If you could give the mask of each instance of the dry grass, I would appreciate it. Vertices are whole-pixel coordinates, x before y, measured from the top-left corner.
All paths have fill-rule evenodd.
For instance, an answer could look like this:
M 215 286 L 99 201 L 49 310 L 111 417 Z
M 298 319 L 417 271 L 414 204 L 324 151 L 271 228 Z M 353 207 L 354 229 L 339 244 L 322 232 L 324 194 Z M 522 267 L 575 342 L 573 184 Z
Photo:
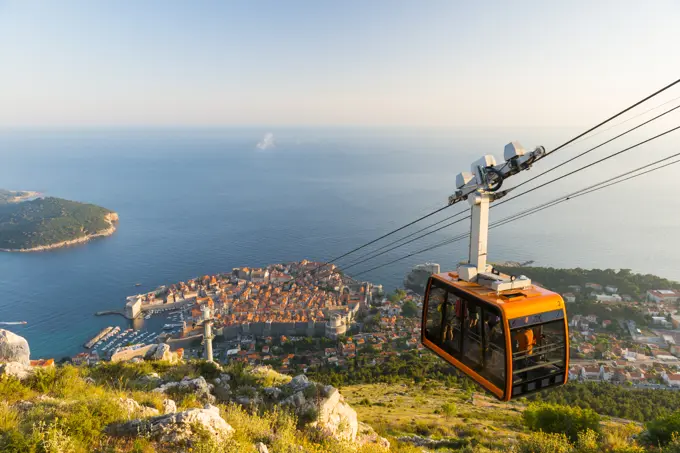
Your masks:
M 524 406 L 514 403 L 501 403 L 489 397 L 479 394 L 474 394 L 474 405 L 470 400 L 470 395 L 457 389 L 446 388 L 435 383 L 431 383 L 425 386 L 401 384 L 367 384 L 342 387 L 341 392 L 356 411 L 360 419 L 372 426 L 380 433 L 393 438 L 405 435 L 415 434 L 436 439 L 456 439 L 455 443 L 460 446 L 473 445 L 487 446 L 493 448 L 514 442 L 520 432 L 524 430 L 521 420 L 521 412 Z

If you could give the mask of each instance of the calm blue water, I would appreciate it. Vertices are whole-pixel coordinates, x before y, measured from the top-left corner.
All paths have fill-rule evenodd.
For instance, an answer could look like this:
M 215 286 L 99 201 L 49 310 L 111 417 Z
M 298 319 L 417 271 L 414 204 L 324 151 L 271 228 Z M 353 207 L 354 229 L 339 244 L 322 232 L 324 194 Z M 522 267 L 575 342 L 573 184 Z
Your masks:
M 0 132 L 0 188 L 37 190 L 55 196 L 98 204 L 118 212 L 121 220 L 115 235 L 76 247 L 34 254 L 0 254 L 0 321 L 27 320 L 29 325 L 11 328 L 29 340 L 33 357 L 61 357 L 81 351 L 81 344 L 106 325 L 126 323 L 115 317 L 94 318 L 94 311 L 122 307 L 125 296 L 203 274 L 227 271 L 239 265 L 257 266 L 300 259 L 327 260 L 443 204 L 453 188 L 455 175 L 486 151 L 501 156 L 504 143 L 516 137 L 506 131 L 468 132 L 373 130 L 273 130 L 278 146 L 268 151 L 255 150 L 255 144 L 267 130 L 252 129 L 172 131 L 113 130 Z M 651 181 L 636 183 L 606 195 L 575 201 L 492 232 L 491 253 L 492 259 L 534 259 L 540 265 L 627 268 L 680 279 L 677 236 L 680 220 L 670 171 L 667 193 L 652 198 L 637 191 Z M 361 277 L 394 289 L 412 265 L 430 260 L 451 268 L 466 255 L 466 244 L 461 242 L 411 258 Z M 494 219 L 580 186 L 576 180 L 527 198 L 526 205 L 510 203 L 494 212 Z M 404 249 L 412 251 L 467 229 L 463 223 Z M 571 131 L 531 131 L 534 137 L 554 145 Z M 403 255 L 403 248 L 380 258 L 381 263 Z M 580 179 L 605 177 L 607 172 L 593 172 Z M 664 155 L 662 147 L 649 152 Z M 352 270 L 357 271 L 370 267 L 368 263 Z

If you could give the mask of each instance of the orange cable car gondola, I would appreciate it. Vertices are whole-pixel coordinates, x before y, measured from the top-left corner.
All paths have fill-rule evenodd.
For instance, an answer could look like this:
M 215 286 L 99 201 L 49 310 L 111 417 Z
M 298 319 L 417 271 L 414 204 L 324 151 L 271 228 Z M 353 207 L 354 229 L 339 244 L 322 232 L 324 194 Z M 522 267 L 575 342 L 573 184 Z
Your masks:
M 466 198 L 471 206 L 470 260 L 459 267 L 457 272 L 448 272 L 431 275 L 427 285 L 423 307 L 421 339 L 423 345 L 465 374 L 498 398 L 505 401 L 566 383 L 568 378 L 569 352 L 568 324 L 564 301 L 560 295 L 532 284 L 530 278 L 502 275 L 486 263 L 489 204 L 508 192 L 497 192 L 505 178 L 529 167 L 544 151 L 542 146 L 527 154 L 516 142 L 505 147 L 506 163 L 496 166 L 493 156 L 486 156 L 472 166 L 472 173 L 462 173 L 457 176 L 457 193 L 449 198 L 450 205 Z

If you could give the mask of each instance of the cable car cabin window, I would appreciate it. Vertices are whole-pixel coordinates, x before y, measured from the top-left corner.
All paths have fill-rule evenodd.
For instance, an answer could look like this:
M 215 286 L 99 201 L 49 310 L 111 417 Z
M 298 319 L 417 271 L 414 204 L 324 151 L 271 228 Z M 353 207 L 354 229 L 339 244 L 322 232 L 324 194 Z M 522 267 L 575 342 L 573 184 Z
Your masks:
M 501 316 L 497 308 L 477 301 L 466 301 L 466 306 L 464 322 L 463 349 L 461 361 L 489 381 L 501 389 L 505 388 L 505 344 Z
M 505 342 L 501 313 L 497 308 L 475 299 L 467 300 L 444 288 L 435 281 L 430 288 L 427 304 L 427 318 L 425 330 L 425 337 L 447 353 L 501 389 L 505 388 L 506 377 Z
M 513 319 L 509 321 L 513 351 L 512 352 L 513 376 L 512 397 L 539 390 L 552 386 L 561 385 L 564 381 L 565 374 L 566 348 L 564 314 L 562 310 L 555 311 Z
M 482 328 L 482 324 L 481 320 L 482 314 L 482 310 L 480 306 L 472 302 L 468 301 L 466 305 L 466 322 L 463 349 L 465 361 L 470 366 L 475 369 L 482 365 L 483 361 Z
M 457 356 L 460 351 L 461 331 L 461 324 L 462 302 L 457 296 L 443 288 L 438 287 L 433 284 L 430 289 L 428 300 L 426 332 L 426 338 L 452 355 Z
M 506 369 L 505 338 L 503 324 L 500 312 L 494 307 L 484 308 L 483 315 L 484 350 L 482 375 L 500 388 L 504 388 L 506 380 L 505 367 Z

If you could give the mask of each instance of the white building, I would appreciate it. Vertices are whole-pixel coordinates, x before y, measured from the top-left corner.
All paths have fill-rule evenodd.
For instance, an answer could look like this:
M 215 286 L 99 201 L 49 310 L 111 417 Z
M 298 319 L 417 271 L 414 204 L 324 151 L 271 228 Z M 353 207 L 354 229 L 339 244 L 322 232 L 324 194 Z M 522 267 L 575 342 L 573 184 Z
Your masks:
M 680 387 L 680 374 L 669 374 L 665 371 L 663 371 L 661 376 L 664 381 L 668 386 L 673 387 Z
M 566 303 L 574 303 L 576 300 L 576 298 L 574 294 L 572 293 L 565 293 L 564 295 L 563 293 L 563 297 Z
M 618 288 L 614 286 L 608 285 L 604 287 L 605 292 L 612 294 L 614 294 L 618 292 Z
M 596 294 L 595 297 L 597 301 L 602 302 L 621 302 L 622 298 L 617 294 Z
M 602 379 L 602 375 L 604 372 L 603 366 L 591 365 L 587 365 L 583 367 L 582 375 L 584 379 L 589 380 L 597 381 Z
M 680 291 L 674 290 L 648 290 L 646 294 L 647 301 L 658 303 L 667 302 L 677 302 L 680 298 Z
M 653 324 L 662 326 L 663 327 L 670 327 L 673 325 L 663 316 L 652 316 L 652 320 Z

